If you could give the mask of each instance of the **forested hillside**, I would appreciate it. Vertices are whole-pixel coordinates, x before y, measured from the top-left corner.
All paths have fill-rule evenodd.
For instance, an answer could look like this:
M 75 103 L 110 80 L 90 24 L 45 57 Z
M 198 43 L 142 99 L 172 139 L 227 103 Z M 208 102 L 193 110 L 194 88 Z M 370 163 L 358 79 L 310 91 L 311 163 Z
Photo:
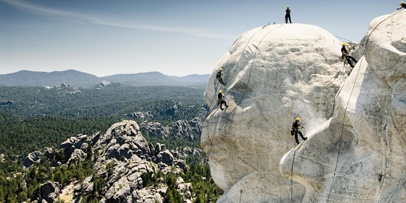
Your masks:
M 41 184 L 49 180 L 54 181 L 59 178 L 61 182 L 65 185 L 74 180 L 81 180 L 85 177 L 94 174 L 91 161 L 75 162 L 75 168 L 71 165 L 62 165 L 50 170 L 51 161 L 44 160 L 34 165 L 35 169 L 27 170 L 23 168 L 23 161 L 31 151 L 43 151 L 47 148 L 57 148 L 64 141 L 70 137 L 80 134 L 91 135 L 98 132 L 103 133 L 113 124 L 124 119 L 132 119 L 141 124 L 141 131 L 147 140 L 152 143 L 163 143 L 170 149 L 180 149 L 186 147 L 199 148 L 200 133 L 190 132 L 196 137 L 179 135 L 178 123 L 182 120 L 189 121 L 196 117 L 203 117 L 207 111 L 203 101 L 203 87 L 188 88 L 184 87 L 132 87 L 116 84 L 95 89 L 86 89 L 66 87 L 51 88 L 39 87 L 0 87 L 0 202 L 20 202 L 24 200 L 37 198 L 38 188 Z M 196 156 L 189 156 L 185 159 L 192 170 L 187 172 L 184 177 L 196 178 L 193 174 L 196 169 L 205 174 L 209 171 L 207 163 L 203 153 Z M 168 130 L 168 136 L 158 136 L 149 127 L 155 123 L 161 123 Z M 213 182 L 200 182 L 196 180 L 194 184 L 199 184 L 201 188 L 214 186 Z M 204 197 L 206 196 L 195 197 L 196 201 L 203 201 L 207 198 L 216 199 L 220 192 L 216 192 L 216 196 Z M 93 202 L 101 197 L 97 196 L 90 198 Z M 140 114 L 149 115 L 144 117 L 136 116 Z M 57 170 L 59 175 L 55 177 Z M 210 180 L 210 174 L 206 175 Z M 61 176 L 62 170 L 65 175 Z
M 64 87 L 56 87 L 52 88 L 40 87 L 0 87 L 0 111 L 6 112 L 26 118 L 37 116 L 50 115 L 56 115 L 71 118 L 79 117 L 108 116 L 118 116 L 134 111 L 153 110 L 158 110 L 169 103 L 164 101 L 181 102 L 186 105 L 203 104 L 203 86 L 194 88 L 182 87 L 161 87 L 157 86 L 151 87 L 134 87 L 115 84 L 95 89 Z M 172 120 L 184 115 L 173 115 Z M 163 116 L 162 112 L 157 112 L 159 116 Z
M 119 74 L 101 77 L 75 70 L 71 70 L 48 72 L 42 72 L 22 70 L 14 73 L 4 74 L 0 74 L 0 86 L 6 86 L 10 87 L 17 86 L 21 87 L 44 86 L 61 86 L 62 83 L 67 86 L 78 87 L 93 88 L 98 84 L 106 82 L 113 83 L 118 83 L 131 86 L 190 86 L 203 85 L 207 84 L 209 74 L 198 75 L 196 74 L 179 77 L 180 76 L 170 76 L 157 72 L 151 72 L 128 74 Z

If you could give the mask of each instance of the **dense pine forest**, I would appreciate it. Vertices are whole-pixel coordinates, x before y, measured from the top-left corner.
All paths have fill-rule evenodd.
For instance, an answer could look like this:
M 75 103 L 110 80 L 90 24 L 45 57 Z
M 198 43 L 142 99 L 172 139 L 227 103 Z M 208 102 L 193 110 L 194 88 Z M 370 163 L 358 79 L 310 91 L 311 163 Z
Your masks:
M 53 166 L 57 161 L 65 159 L 61 155 L 54 156 L 51 161 L 45 160 L 28 169 L 23 168 L 23 160 L 32 151 L 42 151 L 46 148 L 56 148 L 64 141 L 70 137 L 82 134 L 91 135 L 97 132 L 104 133 L 111 125 L 124 119 L 131 119 L 141 123 L 145 121 L 156 122 L 167 124 L 180 120 L 189 120 L 204 113 L 206 108 L 203 99 L 203 87 L 132 87 L 116 84 L 107 86 L 90 89 L 67 87 L 0 87 L 0 202 L 15 202 L 32 201 L 37 198 L 39 185 L 47 181 L 56 181 L 64 185 L 68 184 L 73 181 L 79 181 L 90 175 L 93 175 L 96 186 L 93 192 L 84 194 L 82 201 L 96 202 L 101 198 L 97 195 L 102 192 L 104 182 L 103 177 L 97 177 L 96 171 L 92 169 L 92 160 L 87 160 L 68 165 Z M 188 157 L 187 162 L 189 167 L 184 174 L 154 175 L 152 179 L 145 176 L 144 184 L 151 185 L 161 176 L 168 185 L 173 183 L 174 176 L 181 176 L 187 181 L 191 181 L 196 192 L 195 202 L 214 202 L 222 192 L 211 179 L 207 160 L 203 155 L 196 157 Z M 174 139 L 158 137 L 141 128 L 143 136 L 151 143 L 163 143 L 170 149 L 189 146 L 198 148 L 200 139 L 192 139 L 186 138 Z M 178 202 L 179 198 L 175 191 L 169 191 L 164 202 Z M 134 117 L 134 112 L 147 112 L 154 117 L 140 118 Z M 200 177 L 205 177 L 203 181 Z

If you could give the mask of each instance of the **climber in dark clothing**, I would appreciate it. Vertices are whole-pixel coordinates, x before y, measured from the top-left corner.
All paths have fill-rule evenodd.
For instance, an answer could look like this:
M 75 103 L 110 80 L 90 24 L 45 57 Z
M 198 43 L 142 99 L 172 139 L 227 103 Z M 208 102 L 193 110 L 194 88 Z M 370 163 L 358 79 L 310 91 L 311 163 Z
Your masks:
M 342 57 L 343 60 L 347 60 L 348 64 L 353 68 L 354 66 L 352 62 L 353 60 L 356 64 L 357 62 L 357 61 L 354 57 L 350 56 L 348 50 L 346 48 L 346 42 L 343 42 L 343 45 L 341 49 Z
M 224 104 L 227 109 L 228 107 L 228 106 L 224 100 L 223 99 L 224 97 L 222 93 L 222 90 L 219 90 L 218 97 L 218 105 L 219 105 L 221 110 L 224 110 L 223 105 Z
M 223 72 L 222 71 L 222 67 L 220 67 L 220 68 L 217 72 L 216 77 L 221 84 L 225 85 L 227 84 L 223 82 L 225 81 L 223 81 L 221 75 L 222 77 Z
M 305 140 L 308 138 L 306 136 L 305 138 L 300 130 L 302 128 L 303 128 L 299 122 L 300 122 L 300 118 L 298 116 L 294 122 L 293 122 L 292 126 L 291 135 L 295 135 L 295 139 L 297 144 L 299 144 L 300 143 L 298 139 L 298 133 L 304 141 Z
M 291 16 L 290 15 L 291 11 L 288 5 L 287 7 L 285 17 L 285 22 L 288 23 L 288 18 L 289 20 L 289 22 L 292 23 L 291 20 Z
M 400 2 L 400 7 L 396 9 L 399 10 L 403 8 L 405 8 L 406 10 L 406 4 L 403 3 L 403 1 Z

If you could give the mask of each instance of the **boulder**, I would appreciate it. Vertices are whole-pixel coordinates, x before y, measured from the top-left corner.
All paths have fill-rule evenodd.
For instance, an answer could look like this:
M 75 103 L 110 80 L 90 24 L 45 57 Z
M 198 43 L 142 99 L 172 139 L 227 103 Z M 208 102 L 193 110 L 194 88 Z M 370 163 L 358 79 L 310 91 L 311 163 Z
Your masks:
M 105 194 L 106 202 L 126 202 L 130 203 L 132 202 L 132 198 L 130 184 L 127 179 L 126 177 L 122 177 L 117 181 L 110 187 L 107 190 Z
M 79 149 L 74 149 L 72 153 L 68 158 L 67 165 L 68 165 L 73 161 L 77 160 L 77 161 L 81 162 L 85 160 L 87 156 L 87 155 L 88 154 L 83 151 Z
M 48 147 L 47 146 L 44 150 L 43 156 L 47 158 L 48 159 L 52 157 L 50 156 L 53 156 L 55 152 L 54 148 Z
M 169 127 L 166 127 L 161 124 L 162 123 L 156 122 L 150 122 L 146 123 L 142 123 L 141 126 L 146 129 L 146 130 L 150 136 L 156 136 L 163 137 L 167 138 L 169 136 L 170 132 Z
M 24 160 L 24 167 L 29 168 L 31 166 L 35 163 L 39 163 L 41 160 L 42 153 L 38 151 L 35 151 L 29 154 L 28 155 Z
M 172 166 L 173 164 L 174 158 L 172 154 L 169 150 L 166 149 L 166 150 L 160 152 L 157 156 L 159 161 L 164 163 L 165 164 L 169 166 Z
M 176 137 L 186 138 L 193 139 L 193 133 L 192 135 L 190 128 L 189 130 L 189 125 L 188 121 L 183 120 L 179 120 L 173 123 L 172 122 L 172 127 L 176 133 L 175 134 Z
M 198 117 L 196 117 L 194 118 L 188 122 L 190 131 L 195 135 L 200 136 L 201 134 L 201 130 L 202 122 L 200 118 Z M 199 136 L 198 138 L 200 138 Z
M 133 195 L 134 199 L 138 200 L 137 201 L 137 203 L 163 203 L 164 201 L 163 197 L 161 195 L 158 191 L 152 190 L 148 188 L 144 188 L 139 190 L 134 191 L 132 195 Z
M 40 200 L 44 200 L 49 203 L 51 203 L 56 202 L 60 191 L 60 187 L 59 183 L 49 181 L 45 183 L 40 185 Z
M 126 114 L 127 116 L 137 119 L 144 120 L 149 118 L 153 118 L 154 117 L 152 112 L 134 112 L 130 114 Z
M 174 164 L 176 166 L 180 168 L 181 169 L 185 169 L 187 166 L 186 162 L 183 160 L 176 160 Z
M 178 112 L 179 106 L 182 106 L 182 102 L 181 104 L 180 102 L 176 104 L 171 107 L 168 108 L 164 110 L 164 114 L 166 114 L 172 116 L 176 115 Z
M 65 141 L 62 143 L 61 143 L 60 147 L 65 150 L 66 149 L 67 149 L 74 145 L 78 138 L 76 137 L 71 137 L 69 138 Z

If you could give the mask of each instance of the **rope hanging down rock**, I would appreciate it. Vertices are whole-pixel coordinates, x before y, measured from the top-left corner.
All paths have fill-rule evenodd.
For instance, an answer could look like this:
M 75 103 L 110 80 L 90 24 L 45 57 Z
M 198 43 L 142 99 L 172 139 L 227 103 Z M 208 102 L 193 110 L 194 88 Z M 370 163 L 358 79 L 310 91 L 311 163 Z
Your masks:
M 345 124 L 344 124 L 346 117 L 347 111 L 344 111 L 343 120 L 342 118 L 343 123 L 341 125 L 340 135 L 339 148 L 337 154 L 336 162 L 335 165 L 333 179 L 330 185 L 331 185 L 330 188 L 327 198 L 327 202 L 330 198 L 330 197 L 336 177 L 337 173 L 337 168 L 340 156 L 342 145 L 342 141 L 344 128 Z M 400 11 L 397 11 L 392 14 L 378 23 L 371 31 L 366 38 L 363 52 L 362 56 L 365 56 L 367 52 L 368 47 L 367 46 L 369 42 L 369 39 L 373 32 L 376 30 L 379 25 L 388 19 L 392 17 Z M 344 109 L 347 109 L 355 87 L 355 83 L 354 83 L 351 89 L 351 91 L 347 101 Z M 360 68 L 358 68 L 356 76 L 354 81 L 357 81 L 358 75 L 359 77 Z M 357 67 L 361 67 L 362 65 L 362 61 L 361 59 L 359 66 Z

